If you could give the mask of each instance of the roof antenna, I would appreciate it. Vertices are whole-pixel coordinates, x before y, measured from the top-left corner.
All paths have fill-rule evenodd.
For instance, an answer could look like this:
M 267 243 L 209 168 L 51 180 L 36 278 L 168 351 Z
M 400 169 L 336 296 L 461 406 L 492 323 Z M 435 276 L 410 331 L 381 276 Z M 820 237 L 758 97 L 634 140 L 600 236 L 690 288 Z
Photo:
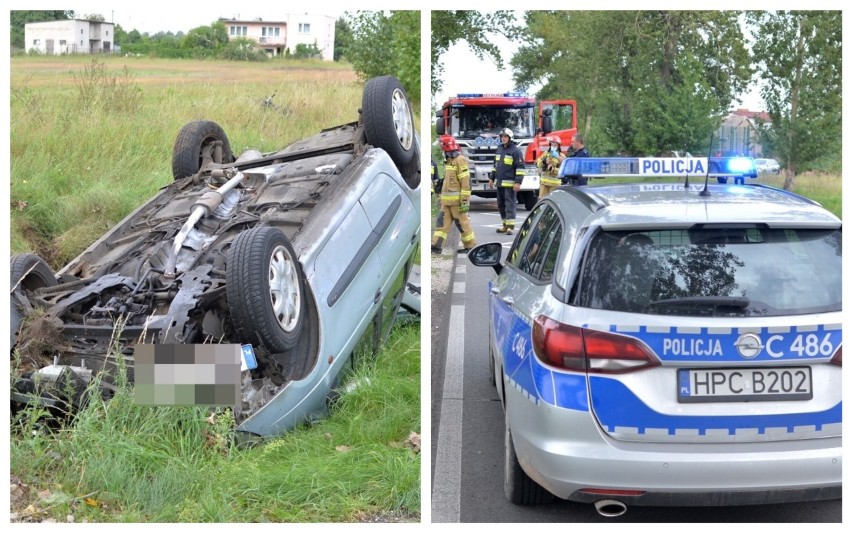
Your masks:
M 712 155 L 712 151 L 714 136 L 714 132 L 711 131 L 710 140 L 710 146 L 708 150 L 707 172 L 705 177 L 705 181 L 704 188 L 699 194 L 699 196 L 711 196 L 711 193 L 709 192 L 708 185 L 710 169 L 710 158 Z

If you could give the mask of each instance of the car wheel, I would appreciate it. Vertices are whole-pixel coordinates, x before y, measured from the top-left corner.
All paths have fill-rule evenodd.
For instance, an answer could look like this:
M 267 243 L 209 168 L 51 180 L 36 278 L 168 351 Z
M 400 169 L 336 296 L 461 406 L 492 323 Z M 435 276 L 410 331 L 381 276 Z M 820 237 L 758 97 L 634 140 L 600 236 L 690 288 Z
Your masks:
M 505 426 L 505 457 L 504 490 L 506 498 L 512 503 L 519 505 L 535 505 L 549 503 L 553 500 L 554 496 L 529 477 L 523 470 L 518 461 L 507 419 Z
M 196 174 L 208 159 L 218 164 L 233 162 L 233 156 L 228 139 L 223 129 L 215 122 L 203 120 L 187 123 L 179 132 L 174 143 L 172 162 L 173 178 L 177 180 Z
M 368 143 L 386 151 L 399 169 L 403 168 L 412 160 L 415 149 L 415 137 L 413 113 L 405 92 L 400 82 L 394 76 L 382 76 L 370 80 L 366 83 L 362 97 L 362 120 Z
M 11 286 L 10 294 L 11 306 L 11 348 L 15 346 L 23 318 L 23 305 L 26 300 L 26 293 L 42 288 L 52 287 L 58 284 L 54 273 L 44 260 L 34 254 L 26 253 L 12 256 L 10 260 Z
M 226 280 L 228 302 L 233 326 L 240 341 L 263 345 L 273 354 L 289 350 L 296 344 L 302 330 L 306 313 L 304 300 L 306 296 L 303 275 L 291 243 L 279 229 L 270 227 L 258 227 L 242 233 L 233 242 L 228 252 Z

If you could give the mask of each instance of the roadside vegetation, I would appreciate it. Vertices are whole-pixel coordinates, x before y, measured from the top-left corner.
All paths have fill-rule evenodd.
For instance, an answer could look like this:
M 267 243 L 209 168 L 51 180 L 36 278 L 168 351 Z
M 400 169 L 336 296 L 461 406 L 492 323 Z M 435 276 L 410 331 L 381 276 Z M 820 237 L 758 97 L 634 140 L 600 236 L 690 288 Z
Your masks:
M 134 404 L 132 389 L 122 384 L 111 401 L 94 400 L 70 422 L 58 427 L 45 421 L 39 409 L 25 410 L 11 421 L 12 521 L 141 522 L 419 522 L 420 502 L 420 393 L 419 326 L 398 326 L 377 356 L 363 355 L 345 381 L 339 398 L 332 404 L 330 416 L 255 446 L 238 446 L 230 410 L 211 411 L 202 407 L 154 407 Z
M 134 405 L 131 390 L 123 386 L 109 403 L 92 401 L 72 423 L 56 427 L 46 423 L 38 409 L 21 412 L 12 420 L 11 461 L 13 519 L 21 521 L 240 521 L 419 521 L 420 506 L 420 327 L 416 323 L 396 327 L 380 355 L 360 358 L 347 383 L 358 384 L 333 406 L 330 417 L 249 449 L 234 445 L 233 419 L 226 410 L 212 413 L 203 407 L 154 408 Z M 286 64 L 106 57 L 55 57 L 19 56 L 11 58 L 11 253 L 35 252 L 57 270 L 171 180 L 171 158 L 175 135 L 187 121 L 213 119 L 225 129 L 235 155 L 249 147 L 271 152 L 327 127 L 356 121 L 363 88 L 354 71 L 341 65 L 294 61 Z

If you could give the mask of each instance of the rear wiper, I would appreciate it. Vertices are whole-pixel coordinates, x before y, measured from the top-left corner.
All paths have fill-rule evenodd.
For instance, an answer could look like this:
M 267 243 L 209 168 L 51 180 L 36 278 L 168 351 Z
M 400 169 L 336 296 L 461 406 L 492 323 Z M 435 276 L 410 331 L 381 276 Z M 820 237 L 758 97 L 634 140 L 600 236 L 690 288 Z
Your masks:
M 691 297 L 684 297 L 664 299 L 658 300 L 648 303 L 648 306 L 674 306 L 685 305 L 715 307 L 732 307 L 742 309 L 748 308 L 751 303 L 750 299 L 746 297 L 724 296 L 695 296 Z

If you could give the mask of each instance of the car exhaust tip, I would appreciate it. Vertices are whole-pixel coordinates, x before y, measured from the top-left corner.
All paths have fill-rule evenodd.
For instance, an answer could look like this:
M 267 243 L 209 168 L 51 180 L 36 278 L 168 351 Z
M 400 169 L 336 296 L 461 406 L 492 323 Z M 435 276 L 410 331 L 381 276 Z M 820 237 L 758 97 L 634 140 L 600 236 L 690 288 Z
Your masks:
M 595 510 L 602 516 L 608 518 L 612 518 L 621 516 L 627 512 L 627 506 L 622 502 L 617 500 L 605 499 L 594 501 Z

